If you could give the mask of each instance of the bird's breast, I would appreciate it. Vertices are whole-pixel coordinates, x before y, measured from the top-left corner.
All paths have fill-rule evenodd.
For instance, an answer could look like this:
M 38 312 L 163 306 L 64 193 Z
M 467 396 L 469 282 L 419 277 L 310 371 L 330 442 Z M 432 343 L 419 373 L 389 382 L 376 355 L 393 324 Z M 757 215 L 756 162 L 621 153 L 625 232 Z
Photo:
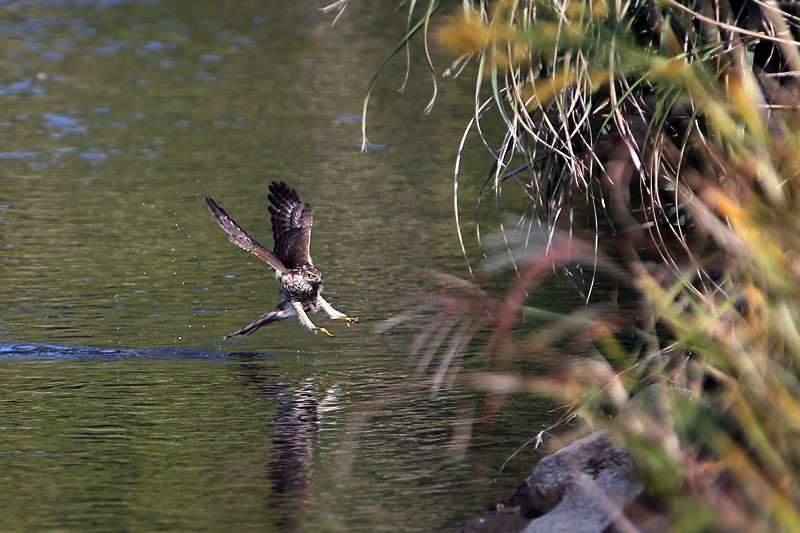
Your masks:
M 308 300 L 314 300 L 317 292 L 316 288 L 311 284 L 300 276 L 290 275 L 283 275 L 282 281 L 283 287 L 286 294 L 290 299 L 303 301 Z

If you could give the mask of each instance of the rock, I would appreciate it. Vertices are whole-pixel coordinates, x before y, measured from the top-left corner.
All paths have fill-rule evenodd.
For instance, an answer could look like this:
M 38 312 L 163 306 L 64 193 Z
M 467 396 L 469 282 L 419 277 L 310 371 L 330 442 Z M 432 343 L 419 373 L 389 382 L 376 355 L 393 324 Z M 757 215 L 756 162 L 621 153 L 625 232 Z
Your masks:
M 632 460 L 627 453 L 614 445 L 606 433 L 598 432 L 574 442 L 542 459 L 525 482 L 517 490 L 504 507 L 516 511 L 510 516 L 525 517 L 525 522 L 509 520 L 502 525 L 507 529 L 496 529 L 501 523 L 491 513 L 483 517 L 484 522 L 468 521 L 464 527 L 473 526 L 459 531 L 478 532 L 500 531 L 534 533 L 546 532 L 601 533 L 614 524 L 612 530 L 620 532 L 637 530 L 624 515 L 625 506 L 631 502 L 640 494 L 642 489 L 631 477 Z
M 454 533 L 499 533 L 518 532 L 523 530 L 529 524 L 530 519 L 514 514 L 506 513 L 499 513 L 491 512 L 484 516 L 468 519 L 461 528 L 456 529 Z

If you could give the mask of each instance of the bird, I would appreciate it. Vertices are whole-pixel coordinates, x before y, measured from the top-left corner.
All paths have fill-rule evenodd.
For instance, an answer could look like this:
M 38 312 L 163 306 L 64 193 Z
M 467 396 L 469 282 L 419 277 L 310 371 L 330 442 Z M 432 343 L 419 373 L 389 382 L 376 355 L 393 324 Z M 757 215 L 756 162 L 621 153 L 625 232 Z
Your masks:
M 297 191 L 282 181 L 278 182 L 273 181 L 270 185 L 268 198 L 271 204 L 268 208 L 271 216 L 274 245 L 272 252 L 250 236 L 211 198 L 201 193 L 209 210 L 232 243 L 262 259 L 276 272 L 276 278 L 283 283 L 278 294 L 284 299 L 281 303 L 242 328 L 224 337 L 225 339 L 250 333 L 265 325 L 292 317 L 297 317 L 302 325 L 314 334 L 321 332 L 329 337 L 335 337 L 325 328 L 316 326 L 309 317 L 307 313 L 322 311 L 334 320 L 344 320 L 349 329 L 351 323 L 359 322 L 359 317 L 350 317 L 336 309 L 322 297 L 322 274 L 314 264 L 310 254 L 310 245 L 313 220 L 313 210 L 309 203 L 304 204 Z

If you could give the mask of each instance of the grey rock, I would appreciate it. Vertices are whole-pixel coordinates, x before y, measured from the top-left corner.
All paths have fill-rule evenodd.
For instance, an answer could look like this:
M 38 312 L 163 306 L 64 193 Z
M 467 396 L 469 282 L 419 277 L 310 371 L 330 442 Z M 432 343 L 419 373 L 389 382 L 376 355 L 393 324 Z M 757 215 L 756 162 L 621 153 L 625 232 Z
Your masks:
M 525 521 L 507 519 L 501 521 L 496 513 L 464 523 L 473 527 L 459 531 L 481 532 L 498 531 L 534 533 L 601 533 L 609 528 L 619 533 L 637 530 L 624 515 L 624 508 L 641 494 L 642 488 L 631 477 L 632 460 L 626 452 L 615 445 L 605 432 L 597 432 L 576 441 L 542 459 L 530 475 L 503 507 L 514 512 L 505 516 L 525 517 Z
M 490 513 L 480 517 L 470 518 L 460 527 L 453 533 L 505 533 L 522 531 L 528 524 L 531 520 L 518 515 L 507 513 Z

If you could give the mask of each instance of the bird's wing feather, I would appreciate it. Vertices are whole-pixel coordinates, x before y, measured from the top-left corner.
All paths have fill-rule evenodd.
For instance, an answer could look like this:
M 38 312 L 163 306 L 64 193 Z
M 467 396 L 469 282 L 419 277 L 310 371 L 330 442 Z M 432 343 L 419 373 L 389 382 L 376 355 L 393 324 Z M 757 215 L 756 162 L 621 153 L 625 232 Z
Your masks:
M 298 193 L 283 182 L 274 182 L 269 186 L 270 191 L 269 200 L 273 205 L 269 207 L 272 222 L 274 242 L 274 254 L 288 268 L 292 268 L 304 263 L 313 264 L 310 254 L 311 231 L 313 222 L 313 211 L 310 205 L 303 203 Z
M 225 211 L 210 198 L 202 195 L 209 209 L 222 229 L 226 232 L 229 240 L 236 245 L 254 254 L 266 262 L 280 273 L 285 272 L 286 268 L 281 261 L 276 255 L 247 234 Z

